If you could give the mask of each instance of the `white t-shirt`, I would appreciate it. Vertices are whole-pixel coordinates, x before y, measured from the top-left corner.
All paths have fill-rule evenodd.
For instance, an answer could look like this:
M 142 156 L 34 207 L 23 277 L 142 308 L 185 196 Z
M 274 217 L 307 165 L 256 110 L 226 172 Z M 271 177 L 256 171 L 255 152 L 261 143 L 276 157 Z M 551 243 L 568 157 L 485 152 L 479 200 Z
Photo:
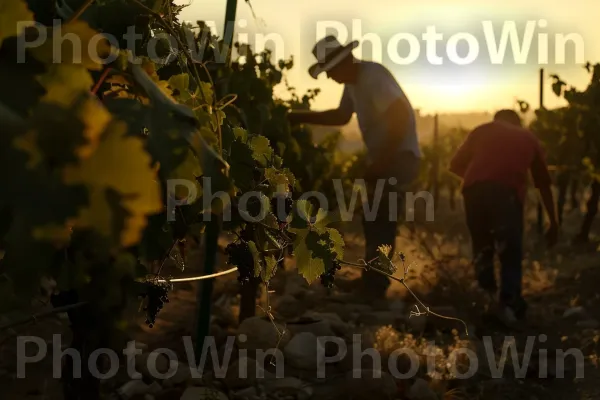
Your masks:
M 356 113 L 360 129 L 370 158 L 374 158 L 379 155 L 385 143 L 388 132 L 387 120 L 383 116 L 393 102 L 400 98 L 404 99 L 410 110 L 410 118 L 406 127 L 397 127 L 399 133 L 404 132 L 404 137 L 397 152 L 412 151 L 417 158 L 421 158 L 421 152 L 419 148 L 414 111 L 403 91 L 389 70 L 384 66 L 378 63 L 367 61 L 360 61 L 357 81 L 353 84 L 345 84 L 340 106 L 346 112 Z

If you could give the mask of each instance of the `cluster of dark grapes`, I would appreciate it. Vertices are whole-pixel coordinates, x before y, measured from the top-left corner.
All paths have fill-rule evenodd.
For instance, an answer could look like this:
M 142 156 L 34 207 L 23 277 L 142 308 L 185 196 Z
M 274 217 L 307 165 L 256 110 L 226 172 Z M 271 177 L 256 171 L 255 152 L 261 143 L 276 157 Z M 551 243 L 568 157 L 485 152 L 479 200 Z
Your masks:
M 291 213 L 293 205 L 293 199 L 288 196 L 280 194 L 275 196 L 271 198 L 271 208 L 278 222 L 281 224 L 285 223 L 287 216 Z M 280 208 L 283 204 L 283 209 Z
M 146 300 L 146 304 L 144 310 L 146 313 L 146 324 L 151 328 L 153 327 L 156 321 L 156 317 L 165 303 L 169 303 L 168 294 L 170 288 L 169 284 L 161 282 L 152 282 L 148 284 L 147 292 L 142 295 Z
M 320 275 L 321 284 L 325 287 L 328 288 L 332 288 L 333 286 L 336 272 L 341 269 L 341 264 L 337 261 L 333 261 L 331 268 L 329 269 L 324 273 Z
M 228 244 L 225 251 L 228 256 L 228 264 L 236 266 L 238 269 L 238 282 L 242 284 L 248 283 L 254 276 L 254 259 L 246 241 L 239 241 Z

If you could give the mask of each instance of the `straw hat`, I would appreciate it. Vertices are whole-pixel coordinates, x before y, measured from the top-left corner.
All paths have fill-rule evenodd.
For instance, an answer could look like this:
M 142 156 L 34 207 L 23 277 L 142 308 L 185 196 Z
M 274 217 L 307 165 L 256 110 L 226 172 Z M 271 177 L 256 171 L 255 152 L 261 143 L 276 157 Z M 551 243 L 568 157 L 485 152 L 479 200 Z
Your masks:
M 313 54 L 317 60 L 317 62 L 309 68 L 309 73 L 315 80 L 322 72 L 326 72 L 330 70 L 346 58 L 358 46 L 359 42 L 357 41 L 353 41 L 346 45 L 341 45 L 335 36 L 329 35 L 317 42 L 312 51 Z

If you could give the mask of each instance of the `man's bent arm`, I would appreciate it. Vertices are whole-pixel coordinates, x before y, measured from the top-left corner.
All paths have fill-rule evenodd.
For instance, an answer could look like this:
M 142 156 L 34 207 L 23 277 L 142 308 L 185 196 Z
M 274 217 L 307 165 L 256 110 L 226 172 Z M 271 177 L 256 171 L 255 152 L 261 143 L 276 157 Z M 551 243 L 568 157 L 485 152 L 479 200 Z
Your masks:
M 292 123 L 302 123 L 318 125 L 335 126 L 340 126 L 345 125 L 350 121 L 352 114 L 340 109 L 333 109 L 331 110 L 323 111 L 319 112 L 315 111 L 309 111 L 299 110 L 290 112 L 289 118 Z
M 449 171 L 454 174 L 463 179 L 473 155 L 474 149 L 473 140 L 475 131 L 469 134 L 463 143 L 456 152 L 451 161 L 449 167 Z

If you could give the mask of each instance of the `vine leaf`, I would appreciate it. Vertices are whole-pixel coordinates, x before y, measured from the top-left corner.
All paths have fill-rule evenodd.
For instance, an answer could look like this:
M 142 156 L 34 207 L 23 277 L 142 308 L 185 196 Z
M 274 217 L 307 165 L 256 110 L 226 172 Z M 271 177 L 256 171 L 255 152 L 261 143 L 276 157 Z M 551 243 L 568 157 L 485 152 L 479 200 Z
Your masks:
M 262 265 L 259 252 L 255 242 L 253 241 L 249 241 L 248 244 L 249 250 L 251 253 L 253 258 L 254 266 L 254 276 L 257 277 L 261 276 L 262 269 Z
M 269 146 L 269 141 L 266 137 L 262 136 L 253 136 L 250 142 L 250 146 L 253 151 L 253 158 L 264 167 L 267 166 L 268 161 L 270 160 L 273 154 L 273 149 Z
M 392 246 L 388 245 L 380 245 L 378 248 L 378 254 L 379 268 L 384 272 L 390 274 L 394 274 L 397 270 L 397 268 L 392 261 L 393 256 L 392 251 Z
M 235 127 L 234 129 L 233 127 L 233 132 L 235 139 L 238 139 L 242 141 L 242 142 L 246 142 L 248 138 L 248 132 L 244 129 L 239 127 Z
M 24 22 L 34 21 L 34 14 L 29 9 L 26 2 L 22 0 L 3 0 L 0 4 L 0 46 L 1 48 L 4 39 L 20 35 L 25 27 L 23 23 Z
M 92 29 L 86 22 L 80 20 L 76 20 L 59 26 L 56 28 L 46 28 L 48 39 L 43 44 L 38 47 L 30 49 L 32 55 L 39 60 L 47 64 L 59 63 L 64 64 L 79 65 L 91 70 L 101 70 L 103 67 L 103 59 L 106 59 L 112 53 L 112 49 L 108 40 L 104 38 L 97 40 L 99 33 Z M 63 36 L 76 36 L 79 41 L 62 40 Z
M 324 209 L 319 209 L 315 215 L 313 207 L 308 201 L 301 199 L 296 202 L 296 206 L 295 213 L 291 222 L 289 231 L 297 235 L 294 241 L 294 252 L 296 256 L 296 263 L 298 271 L 308 282 L 312 282 L 332 266 L 334 261 L 343 258 L 344 250 L 344 242 L 342 236 L 336 229 L 327 227 L 331 220 Z
M 78 166 L 66 166 L 63 176 L 65 183 L 71 185 L 84 184 L 89 190 L 89 205 L 81 210 L 74 222 L 75 227 L 94 229 L 111 240 L 111 244 L 125 247 L 137 244 L 147 223 L 147 215 L 163 211 L 159 184 L 156 179 L 156 175 L 151 166 L 150 156 L 145 152 L 142 139 L 126 135 L 126 125 L 119 121 L 113 121 L 107 128 L 95 152 L 89 157 L 82 160 Z M 124 221 L 120 225 L 113 221 Z
M 254 164 L 253 151 L 247 144 L 238 139 L 237 139 L 232 142 L 228 161 L 230 165 L 230 175 L 235 185 L 236 186 L 243 190 L 251 188 L 251 183 L 253 179 L 253 170 L 252 168 Z
M 552 88 L 553 91 L 556 96 L 561 96 L 562 92 L 563 94 L 563 89 L 566 85 L 566 83 L 560 79 L 558 75 L 553 74 L 549 78 L 553 79 Z
M 308 201 L 303 199 L 296 201 L 293 218 L 289 228 L 296 229 L 304 229 L 308 228 L 316 230 L 320 233 L 322 233 L 326 227 L 329 221 L 327 212 L 320 208 L 319 208 L 315 216 L 313 205 Z
M 262 272 L 261 275 L 262 280 L 266 283 L 267 282 L 274 276 L 276 271 L 277 271 L 277 264 L 278 266 L 277 259 L 272 255 L 265 257 L 265 267 Z
M 94 83 L 92 78 L 88 71 L 80 66 L 76 65 L 62 64 L 51 64 L 45 73 L 37 77 L 38 82 L 46 89 L 46 94 L 39 100 L 62 105 L 68 107 L 80 96 L 82 92 L 88 92 L 92 87 Z
M 287 169 L 281 170 L 271 167 L 265 169 L 265 179 L 270 183 L 271 189 L 274 193 L 285 193 L 289 192 L 289 187 L 293 187 L 295 182 L 295 178 L 293 174 Z
M 322 274 L 325 272 L 325 264 L 323 259 L 316 254 L 316 248 L 320 247 L 319 244 L 319 235 L 314 231 L 307 229 L 298 229 L 293 232 L 296 233 L 296 237 L 294 241 L 294 251 L 298 272 L 310 283 L 317 279 Z

